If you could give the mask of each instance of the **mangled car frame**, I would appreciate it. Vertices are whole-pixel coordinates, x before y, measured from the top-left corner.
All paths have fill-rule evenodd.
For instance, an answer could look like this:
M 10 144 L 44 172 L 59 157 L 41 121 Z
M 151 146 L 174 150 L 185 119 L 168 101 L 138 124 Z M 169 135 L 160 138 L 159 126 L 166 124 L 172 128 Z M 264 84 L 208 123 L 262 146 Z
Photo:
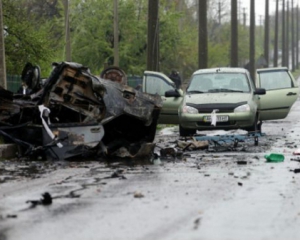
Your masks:
M 151 153 L 154 147 L 153 141 L 155 136 L 157 123 L 162 104 L 162 97 L 141 92 L 122 84 L 100 78 L 91 74 L 89 69 L 77 63 L 62 62 L 53 64 L 53 71 L 41 87 L 37 83 L 32 86 L 33 90 L 31 95 L 15 94 L 1 87 L 0 106 L 0 131 L 4 143 L 16 143 L 19 147 L 21 156 L 41 157 L 45 159 L 70 159 L 91 156 L 89 157 L 102 156 L 111 157 L 115 156 L 132 158 Z

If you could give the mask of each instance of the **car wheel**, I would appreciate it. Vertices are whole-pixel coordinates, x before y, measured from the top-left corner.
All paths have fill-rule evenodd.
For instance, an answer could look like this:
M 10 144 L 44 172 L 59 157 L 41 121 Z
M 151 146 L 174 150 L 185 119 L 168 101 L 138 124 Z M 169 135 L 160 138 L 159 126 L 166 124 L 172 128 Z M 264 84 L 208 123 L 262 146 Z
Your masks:
M 183 128 L 180 124 L 179 126 L 179 132 L 181 137 L 182 135 L 182 137 L 194 135 L 196 132 L 196 130 L 194 129 L 189 129 Z

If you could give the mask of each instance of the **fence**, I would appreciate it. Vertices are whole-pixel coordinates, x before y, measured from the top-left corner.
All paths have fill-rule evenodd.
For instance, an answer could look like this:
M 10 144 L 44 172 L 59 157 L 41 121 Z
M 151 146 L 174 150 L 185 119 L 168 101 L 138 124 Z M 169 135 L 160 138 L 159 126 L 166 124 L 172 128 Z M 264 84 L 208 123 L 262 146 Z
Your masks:
M 7 75 L 7 90 L 11 91 L 15 93 L 16 93 L 19 88 L 20 88 L 21 84 L 21 76 L 19 75 Z
M 130 87 L 136 88 L 137 86 L 142 84 L 142 82 L 143 78 L 141 76 L 133 75 L 129 75 L 127 78 L 127 82 L 128 86 L 132 86 Z

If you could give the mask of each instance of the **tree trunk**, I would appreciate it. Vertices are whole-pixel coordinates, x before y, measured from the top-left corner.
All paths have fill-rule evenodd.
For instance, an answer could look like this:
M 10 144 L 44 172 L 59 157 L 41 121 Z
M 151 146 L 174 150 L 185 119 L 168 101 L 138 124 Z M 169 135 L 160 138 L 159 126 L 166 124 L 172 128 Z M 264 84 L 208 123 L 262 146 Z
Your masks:
M 119 33 L 118 16 L 118 0 L 114 0 L 114 66 L 115 66 L 119 67 Z
M 264 55 L 266 62 L 267 66 L 269 66 L 269 0 L 265 0 L 265 26 L 264 43 Z
M 295 35 L 294 30 L 295 32 L 294 23 L 294 16 L 295 18 L 294 11 L 294 1 L 292 0 L 291 3 L 292 7 L 291 5 L 292 10 L 291 15 L 291 19 L 292 23 L 291 21 L 292 26 L 290 27 L 292 28 L 291 35 L 291 43 L 292 53 L 291 51 L 292 55 L 292 72 L 296 71 L 295 70 Z
M 282 63 L 281 66 L 286 66 L 286 47 L 285 49 L 286 43 L 286 36 L 285 19 L 285 0 L 283 0 L 282 3 L 282 57 L 281 55 L 282 59 Z
M 66 47 L 65 51 L 66 57 L 66 61 L 72 61 L 71 58 L 71 45 L 70 34 L 69 17 L 69 0 L 63 0 L 64 7 L 65 25 L 65 35 Z
M 147 43 L 148 41 L 147 48 L 147 69 L 150 70 L 155 71 L 159 71 L 159 22 L 158 20 L 159 0 L 148 0 L 148 36 Z
M 238 28 L 237 9 L 237 0 L 231 0 L 231 55 L 231 67 L 238 67 Z
M 7 89 L 6 70 L 5 57 L 5 51 L 4 38 L 3 17 L 2 4 L 2 0 L 0 0 L 0 37 L 0 86 L 4 88 L 5 89 Z
M 250 3 L 250 52 L 250 68 L 249 66 L 250 73 L 252 80 L 253 81 L 255 82 L 256 71 L 255 60 L 255 1 L 252 0 Z
M 198 54 L 199 69 L 202 69 L 207 68 L 208 64 L 208 52 L 207 33 L 207 0 L 198 0 L 198 4 L 199 8 L 198 13 L 199 25 L 198 29 L 199 28 L 198 50 Z
M 278 66 L 278 0 L 276 0 L 276 5 L 275 22 L 275 34 L 274 47 L 274 51 L 273 66 L 276 67 Z

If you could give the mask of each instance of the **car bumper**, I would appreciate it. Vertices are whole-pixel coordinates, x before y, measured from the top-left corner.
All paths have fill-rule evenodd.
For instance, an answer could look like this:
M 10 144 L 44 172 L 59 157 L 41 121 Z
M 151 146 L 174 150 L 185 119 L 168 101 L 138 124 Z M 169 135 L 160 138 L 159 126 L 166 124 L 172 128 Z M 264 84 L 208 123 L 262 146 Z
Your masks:
M 228 121 L 224 122 L 218 122 L 217 121 L 216 126 L 211 125 L 211 122 L 208 122 L 204 120 L 206 116 L 210 116 L 210 114 L 189 114 L 183 113 L 179 114 L 179 121 L 181 126 L 188 129 L 206 130 L 217 129 L 234 129 L 251 127 L 254 123 L 255 119 L 255 114 L 252 112 L 241 112 L 239 113 L 227 113 L 217 114 L 217 116 L 228 116 Z

